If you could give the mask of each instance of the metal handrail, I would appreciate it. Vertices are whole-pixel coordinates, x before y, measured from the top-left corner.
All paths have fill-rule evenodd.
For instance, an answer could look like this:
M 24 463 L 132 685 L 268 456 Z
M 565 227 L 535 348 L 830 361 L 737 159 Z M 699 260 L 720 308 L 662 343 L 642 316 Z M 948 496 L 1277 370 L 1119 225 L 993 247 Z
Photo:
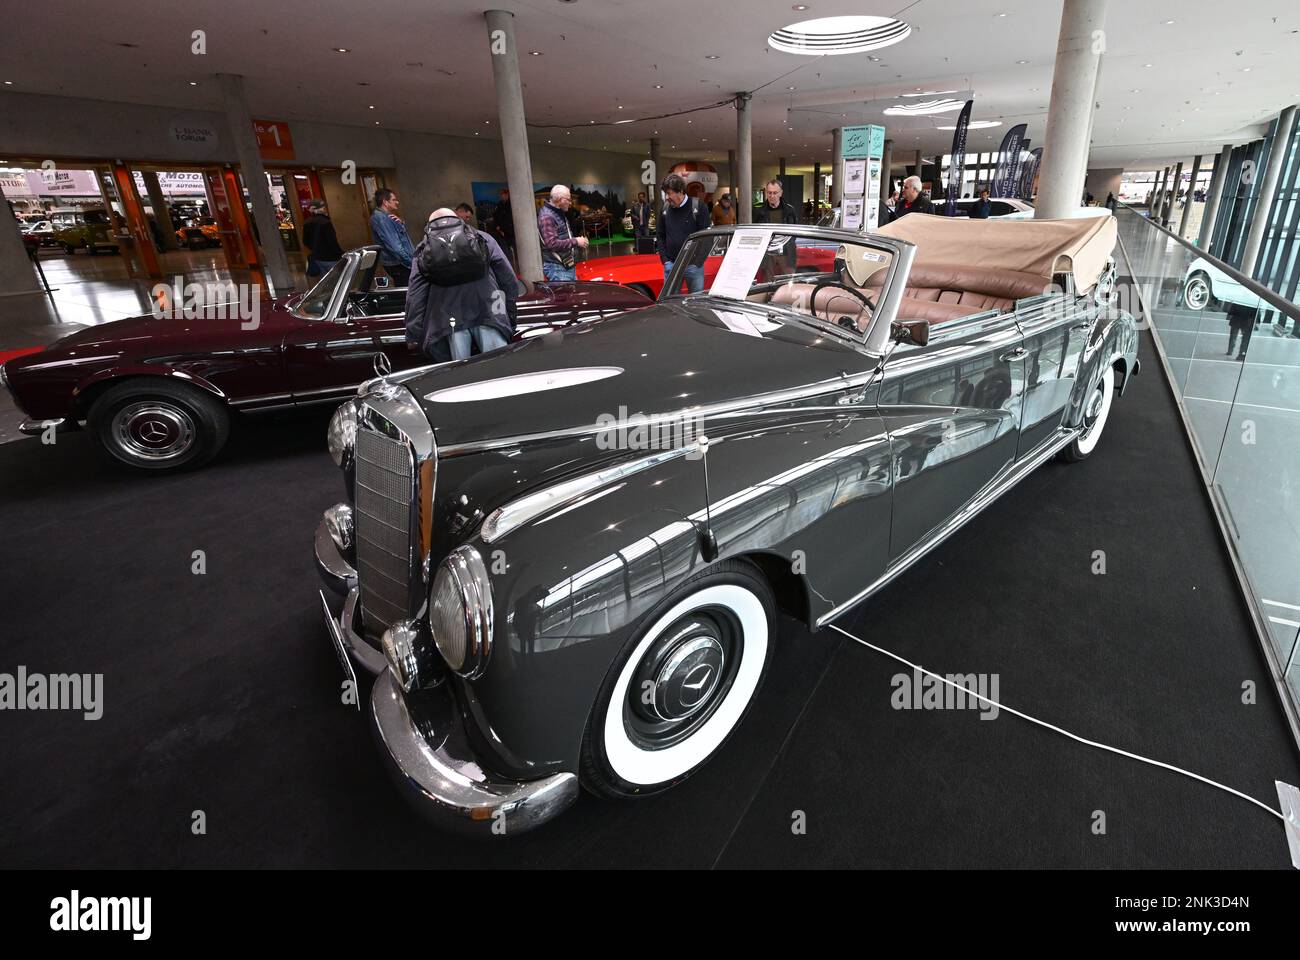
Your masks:
M 1274 292 L 1208 252 L 1198 247 L 1149 217 L 1144 217 L 1128 204 L 1120 202 L 1122 207 L 1207 261 L 1251 292 L 1287 316 L 1300 322 L 1300 306 L 1284 299 Z

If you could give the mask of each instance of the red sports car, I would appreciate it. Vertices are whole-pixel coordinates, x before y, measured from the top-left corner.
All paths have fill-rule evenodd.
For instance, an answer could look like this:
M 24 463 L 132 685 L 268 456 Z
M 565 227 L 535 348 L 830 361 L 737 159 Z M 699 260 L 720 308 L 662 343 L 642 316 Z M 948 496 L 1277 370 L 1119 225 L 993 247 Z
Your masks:
M 164 301 L 192 297 L 192 289 L 155 288 L 161 302 L 154 314 L 111 322 L 73 333 L 44 349 L 0 363 L 0 387 L 7 387 L 28 419 L 19 428 L 29 434 L 86 427 L 97 447 L 116 463 L 154 472 L 197 466 L 217 455 L 228 435 L 233 415 L 341 401 L 354 394 L 361 383 L 383 373 L 428 365 L 423 355 L 407 350 L 404 320 L 406 289 L 374 285 L 378 247 L 363 247 L 346 254 L 307 294 L 244 303 L 235 285 L 227 285 L 220 301 L 205 293 L 203 302 L 219 306 L 177 311 Z M 539 283 L 517 300 L 516 341 L 649 305 L 645 296 L 611 284 Z
M 576 267 L 576 276 L 579 281 L 595 281 L 618 284 L 657 299 L 662 289 L 664 277 L 662 262 L 656 254 L 633 254 L 600 258 L 579 262 Z M 839 245 L 801 238 L 797 242 L 796 269 L 800 272 L 819 273 L 831 271 Z M 721 253 L 707 257 L 704 266 L 705 289 L 711 286 L 723 259 Z

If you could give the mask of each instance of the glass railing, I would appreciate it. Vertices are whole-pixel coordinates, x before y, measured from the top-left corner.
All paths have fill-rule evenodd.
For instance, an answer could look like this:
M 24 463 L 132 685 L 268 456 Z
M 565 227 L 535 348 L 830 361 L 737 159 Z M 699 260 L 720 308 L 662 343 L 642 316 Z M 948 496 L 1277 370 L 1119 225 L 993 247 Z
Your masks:
M 1239 273 L 1157 227 L 1141 212 L 1121 207 L 1117 214 L 1120 239 L 1142 303 L 1129 306 L 1136 316 L 1142 306 L 1169 375 L 1257 623 L 1265 637 L 1266 652 L 1278 680 L 1290 696 L 1290 716 L 1294 730 L 1300 699 L 1300 448 L 1300 308 L 1254 285 Z

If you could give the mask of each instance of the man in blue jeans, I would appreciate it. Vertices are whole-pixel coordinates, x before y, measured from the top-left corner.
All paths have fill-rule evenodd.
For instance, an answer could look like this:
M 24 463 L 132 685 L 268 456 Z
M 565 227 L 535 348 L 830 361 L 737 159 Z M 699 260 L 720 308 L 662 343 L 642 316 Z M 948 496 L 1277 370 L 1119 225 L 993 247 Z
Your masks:
M 587 248 L 589 241 L 585 236 L 574 237 L 569 226 L 568 213 L 572 205 L 570 189 L 563 185 L 554 185 L 548 202 L 544 204 L 538 214 L 538 226 L 541 237 L 543 275 L 548 281 L 572 281 L 576 279 L 576 250 Z
M 658 219 L 656 234 L 659 254 L 663 268 L 666 281 L 689 234 L 711 227 L 711 216 L 707 207 L 702 201 L 688 196 L 686 180 L 678 174 L 671 174 L 663 181 L 662 189 L 667 200 Z M 685 267 L 684 275 L 688 293 L 699 293 L 703 291 L 704 279 L 702 264 L 692 263 Z
M 482 278 L 450 286 L 441 286 L 425 277 L 420 268 L 420 253 L 417 249 L 407 295 L 405 324 L 408 349 L 421 352 L 432 362 L 467 359 L 476 345 L 481 354 L 506 346 L 513 333 L 519 285 L 513 270 L 496 240 L 484 231 L 476 231 L 487 244 L 489 266 Z M 445 218 L 458 222 L 456 211 L 440 207 L 430 215 L 430 222 Z

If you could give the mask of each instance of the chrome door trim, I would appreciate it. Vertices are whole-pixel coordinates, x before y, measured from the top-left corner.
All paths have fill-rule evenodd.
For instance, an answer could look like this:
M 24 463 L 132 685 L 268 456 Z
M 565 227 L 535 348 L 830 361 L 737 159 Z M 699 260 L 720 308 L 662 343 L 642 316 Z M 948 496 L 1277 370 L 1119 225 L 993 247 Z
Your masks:
M 1031 457 L 1014 462 L 959 511 L 894 561 L 878 579 L 852 598 L 817 619 L 815 626 L 820 628 L 882 588 L 953 534 L 1046 460 L 1076 438 L 1080 430 L 1063 428 L 1053 441 L 1040 447 Z

